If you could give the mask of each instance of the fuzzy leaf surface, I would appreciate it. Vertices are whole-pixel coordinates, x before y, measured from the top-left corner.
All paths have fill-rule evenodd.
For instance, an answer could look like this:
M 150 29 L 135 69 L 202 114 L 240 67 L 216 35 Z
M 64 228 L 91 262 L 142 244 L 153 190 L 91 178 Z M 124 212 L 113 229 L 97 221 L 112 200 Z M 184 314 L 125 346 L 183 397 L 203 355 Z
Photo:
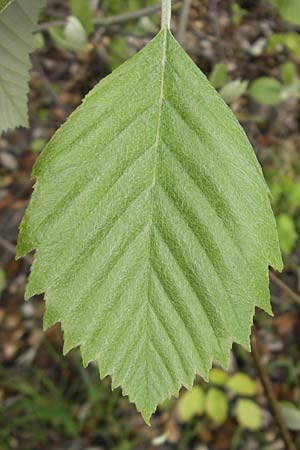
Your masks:
M 95 359 L 99 364 L 101 377 L 111 375 L 113 387 L 121 386 L 147 421 L 159 403 L 178 392 L 182 384 L 191 389 L 196 372 L 207 378 L 213 359 L 225 367 L 233 340 L 249 348 L 249 336 L 255 304 L 269 312 L 268 265 L 281 270 L 282 265 L 275 223 L 261 169 L 246 136 L 227 106 L 169 32 L 164 28 L 144 49 L 97 85 L 54 136 L 36 163 L 33 173 L 37 180 L 31 202 L 22 222 L 18 245 L 18 257 L 36 248 L 36 253 L 25 297 L 45 293 L 46 307 L 45 328 L 60 320 L 65 334 L 64 352 L 80 345 L 85 365 Z
M 28 126 L 27 99 L 28 91 L 29 73 L 31 66 L 29 54 L 34 49 L 32 32 L 35 30 L 39 11 L 45 2 L 41 0 L 15 0 L 11 2 L 3 0 L 0 4 L 0 101 L 0 132 L 20 126 Z

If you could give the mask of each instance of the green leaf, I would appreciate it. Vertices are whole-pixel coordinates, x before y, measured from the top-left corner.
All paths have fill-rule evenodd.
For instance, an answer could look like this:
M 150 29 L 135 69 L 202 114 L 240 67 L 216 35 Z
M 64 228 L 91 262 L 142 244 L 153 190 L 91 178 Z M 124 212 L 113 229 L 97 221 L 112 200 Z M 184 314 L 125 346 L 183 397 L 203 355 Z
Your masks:
M 255 381 L 254 381 L 246 375 L 242 373 L 236 373 L 228 379 L 227 386 L 228 388 L 237 394 L 242 395 L 248 396 L 252 396 L 256 394 L 257 390 L 257 386 Z
M 205 405 L 205 410 L 207 415 L 215 424 L 220 425 L 224 423 L 227 418 L 228 414 L 228 401 L 226 396 L 221 390 L 214 388 L 210 388 L 206 396 Z
M 108 47 L 109 61 L 109 65 L 112 71 L 113 70 L 115 69 L 128 58 L 129 54 L 129 46 L 127 41 L 128 40 L 123 37 L 125 36 L 112 36 L 109 43 Z
M 285 402 L 280 404 L 280 408 L 282 416 L 288 428 L 293 431 L 300 431 L 300 410 L 294 405 L 290 403 Z
M 300 37 L 299 33 L 291 32 L 283 34 L 283 41 L 286 48 L 293 54 L 294 58 L 298 61 L 300 61 Z
M 202 388 L 199 386 L 194 386 L 191 391 L 187 391 L 182 394 L 179 399 L 177 403 L 177 413 L 179 418 L 182 422 L 186 422 L 190 421 L 193 417 L 197 415 L 201 415 L 204 413 L 205 395 Z
M 209 78 L 209 80 L 211 83 L 215 88 L 219 88 L 223 87 L 226 82 L 227 76 L 227 69 L 224 63 L 220 61 L 220 63 L 215 64 Z
M 286 49 L 291 53 L 293 57 L 296 61 L 300 61 L 300 37 L 299 33 L 293 32 L 286 33 L 276 33 L 269 36 L 268 40 L 268 44 L 266 49 L 268 53 L 281 52 Z
M 221 89 L 220 94 L 225 101 L 230 104 L 236 101 L 242 96 L 246 93 L 248 86 L 248 81 L 242 81 L 239 79 L 232 81 L 228 83 Z
M 299 0 L 269 0 L 272 5 L 276 8 L 283 19 L 293 24 L 298 25 L 300 24 L 300 15 Z
M 197 372 L 207 378 L 213 360 L 226 367 L 233 340 L 249 348 L 249 337 L 255 305 L 271 313 L 269 296 L 268 265 L 281 270 L 282 266 L 275 221 L 270 205 L 268 189 L 250 144 L 231 111 L 168 31 L 164 28 L 144 49 L 95 87 L 55 135 L 40 156 L 33 170 L 33 176 L 37 178 L 33 196 L 21 225 L 17 251 L 17 257 L 37 248 L 25 297 L 45 292 L 46 310 L 44 321 L 45 328 L 60 320 L 65 336 L 64 353 L 80 344 L 84 365 L 95 359 L 99 364 L 101 378 L 111 374 L 113 387 L 122 386 L 124 395 L 128 395 L 147 420 L 158 404 L 179 391 L 182 384 L 190 390 Z
M 90 5 L 89 0 L 70 0 L 70 7 L 72 15 L 76 17 L 81 23 L 87 35 L 89 35 L 93 30 L 93 22 L 92 11 Z
M 56 44 L 61 48 L 66 50 L 75 51 L 82 50 L 86 48 L 87 44 L 87 39 L 85 31 L 82 25 L 78 19 L 73 16 L 68 16 L 64 29 L 57 27 L 50 27 L 48 31 L 51 37 Z
M 231 10 L 231 21 L 234 25 L 238 25 L 246 14 L 247 14 L 248 11 L 244 9 L 236 2 L 231 2 L 230 8 Z
M 282 96 L 281 96 L 283 88 L 282 84 L 277 80 L 273 78 L 269 77 L 262 77 L 257 79 L 251 84 L 250 89 L 250 95 L 259 103 L 263 105 L 271 106 L 276 104 L 282 101 Z
M 6 282 L 6 278 L 4 270 L 1 267 L 0 269 L 0 298 L 1 300 L 1 295 L 3 291 L 5 288 Z
M 28 126 L 27 100 L 29 75 L 29 71 L 31 66 L 29 54 L 34 48 L 33 36 L 32 34 L 36 26 L 39 10 L 44 3 L 43 0 L 16 0 L 10 4 L 6 2 L 0 4 L 0 11 L 7 4 L 6 8 L 0 15 L 0 58 L 1 62 L 0 81 L 0 132 L 19 126 Z
M 81 23 L 78 19 L 79 18 L 72 16 L 68 16 L 66 24 L 64 30 L 64 35 L 66 40 L 79 49 L 83 48 L 86 46 L 87 42 L 87 38 L 86 33 Z
M 102 0 L 101 5 L 104 9 L 107 14 L 116 14 L 121 12 L 122 11 L 127 11 L 136 10 L 142 7 L 145 7 L 152 4 L 157 3 L 157 0 Z
M 278 230 L 280 243 L 281 248 L 284 254 L 290 254 L 297 240 L 297 233 L 295 225 L 293 219 L 287 214 L 283 213 L 278 216 L 277 221 Z
M 297 74 L 297 69 L 295 65 L 295 64 L 290 61 L 286 61 L 288 62 L 282 64 L 280 67 L 280 76 L 281 80 L 285 85 L 289 85 L 293 83 L 295 81 Z
M 246 428 L 254 431 L 260 429 L 262 422 L 262 416 L 260 407 L 256 403 L 251 400 L 243 399 L 239 399 L 237 403 L 236 411 L 237 419 L 240 425 L 244 428 Z
M 227 373 L 220 369 L 216 368 L 212 368 L 209 374 L 209 381 L 212 385 L 213 384 L 220 386 L 224 386 L 226 384 L 228 377 Z
M 33 37 L 34 46 L 36 50 L 40 50 L 44 48 L 45 46 L 45 42 L 44 35 L 41 33 L 35 33 Z
M 286 183 L 285 188 L 285 190 L 287 205 L 292 207 L 297 208 L 300 206 L 300 181 L 296 182 L 292 181 L 288 183 Z

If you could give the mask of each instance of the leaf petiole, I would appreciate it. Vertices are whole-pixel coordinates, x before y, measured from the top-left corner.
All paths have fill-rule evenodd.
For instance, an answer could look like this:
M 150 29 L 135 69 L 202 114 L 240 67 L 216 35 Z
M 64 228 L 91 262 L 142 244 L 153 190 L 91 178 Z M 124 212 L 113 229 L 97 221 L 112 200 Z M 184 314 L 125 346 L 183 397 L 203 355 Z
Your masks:
M 162 0 L 162 9 L 161 24 L 161 28 L 165 28 L 170 29 L 171 19 L 171 0 Z

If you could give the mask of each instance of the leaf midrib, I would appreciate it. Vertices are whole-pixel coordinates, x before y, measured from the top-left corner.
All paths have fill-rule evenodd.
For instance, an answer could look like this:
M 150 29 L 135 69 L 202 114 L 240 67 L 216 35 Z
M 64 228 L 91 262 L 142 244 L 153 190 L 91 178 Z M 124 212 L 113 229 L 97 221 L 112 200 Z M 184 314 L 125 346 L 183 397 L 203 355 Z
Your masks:
M 157 174 L 160 139 L 161 121 L 164 98 L 165 76 L 165 69 L 167 57 L 167 46 L 168 30 L 166 26 L 161 31 L 163 34 L 161 62 L 161 70 L 160 93 L 158 104 L 158 114 L 155 141 L 153 150 L 154 154 L 153 159 L 153 176 L 150 188 L 151 192 L 151 207 L 149 229 L 149 257 L 148 280 L 146 313 L 145 334 L 146 338 L 145 340 L 146 344 L 145 355 L 145 364 L 146 368 L 145 373 L 147 392 L 149 395 L 149 375 L 148 364 L 149 348 L 151 343 L 150 340 L 148 322 L 151 293 L 152 261 L 153 256 L 152 247 L 153 233 L 154 223 L 153 223 L 155 204 L 155 194 Z M 145 416 L 145 420 L 147 420 Z
M 167 35 L 168 31 L 166 27 L 162 31 L 164 35 L 163 37 L 162 52 L 162 58 L 161 62 L 162 68 L 161 78 L 160 91 L 160 95 L 158 105 L 158 118 L 154 148 L 154 159 L 153 178 L 151 187 L 152 191 L 155 189 L 156 181 L 157 169 L 158 151 L 160 140 L 161 118 L 162 114 L 162 110 L 164 98 L 165 71 L 166 62 L 167 46 Z M 154 204 L 153 197 L 152 199 L 151 220 L 153 219 L 153 214 Z

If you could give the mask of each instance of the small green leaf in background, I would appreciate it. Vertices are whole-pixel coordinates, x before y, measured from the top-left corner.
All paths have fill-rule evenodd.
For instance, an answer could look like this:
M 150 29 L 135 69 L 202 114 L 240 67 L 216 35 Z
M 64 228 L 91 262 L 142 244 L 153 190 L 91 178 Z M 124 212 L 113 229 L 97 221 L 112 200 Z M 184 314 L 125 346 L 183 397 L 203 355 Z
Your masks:
M 227 78 L 227 69 L 224 63 L 220 61 L 220 63 L 215 64 L 211 73 L 209 77 L 209 80 L 214 87 L 217 88 L 222 88 L 226 82 Z
M 299 25 L 300 23 L 300 9 L 299 0 L 269 0 L 270 3 L 276 8 L 283 19 L 295 25 Z
M 290 430 L 295 431 L 300 431 L 300 410 L 294 404 L 286 402 L 281 402 L 280 404 L 280 408 L 283 419 L 285 421 L 286 425 Z
M 279 182 L 271 180 L 268 183 L 270 190 L 271 194 L 271 198 L 273 206 L 276 206 L 279 202 L 283 194 L 284 190 L 283 186 Z
M 297 75 L 297 70 L 295 64 L 290 61 L 287 61 L 280 66 L 280 78 L 282 82 L 286 85 L 289 85 L 293 83 Z
M 128 42 L 123 36 L 111 36 L 108 48 L 109 58 L 109 64 L 110 68 L 112 71 L 114 70 L 127 59 L 129 55 L 129 51 Z
M 254 431 L 260 429 L 262 424 L 262 414 L 261 409 L 254 401 L 245 399 L 238 399 L 236 407 L 236 416 L 239 423 L 242 427 Z
M 226 383 L 228 378 L 228 374 L 224 371 L 222 369 L 216 368 L 212 368 L 209 375 L 209 382 L 212 384 L 220 386 L 224 386 Z
M 238 3 L 234 1 L 235 2 L 231 2 L 231 21 L 234 25 L 238 25 L 246 14 L 247 14 L 248 11 L 242 8 Z
M 290 254 L 297 240 L 297 233 L 294 221 L 288 214 L 282 213 L 277 218 L 277 224 L 280 244 L 282 251 L 286 254 Z
M 93 30 L 93 18 L 92 11 L 89 0 L 70 0 L 70 5 L 71 15 L 76 17 L 79 20 L 83 27 L 87 35 L 89 35 Z
M 29 88 L 28 83 L 30 77 L 29 73 L 31 66 L 29 54 L 34 50 L 34 46 L 33 33 L 37 23 L 39 11 L 44 4 L 44 0 L 16 0 L 11 3 L 5 2 L 1 2 L 0 27 L 0 59 L 1 63 L 0 80 L 0 132 L 20 126 L 28 126 L 27 97 Z
M 228 400 L 224 392 L 218 389 L 214 388 L 210 388 L 206 396 L 205 405 L 205 411 L 207 415 L 215 424 L 219 425 L 223 424 L 226 420 L 228 416 Z
M 281 52 L 287 50 L 292 56 L 296 61 L 300 61 L 300 34 L 295 32 L 288 32 L 286 33 L 275 33 L 270 35 L 268 39 L 268 43 L 266 49 L 267 53 L 271 53 L 272 54 L 276 52 Z
M 291 207 L 298 208 L 300 207 L 300 181 L 297 182 L 293 181 L 291 182 L 286 184 L 285 188 L 286 186 L 285 192 L 287 204 Z
M 4 270 L 1 267 L 0 270 L 0 298 L 1 300 L 1 295 L 5 287 L 6 283 L 6 279 Z
M 232 81 L 228 83 L 221 89 L 220 94 L 226 103 L 230 104 L 236 101 L 242 96 L 246 93 L 248 86 L 248 81 L 243 81 L 239 79 Z
M 44 35 L 42 33 L 38 32 L 34 34 L 33 38 L 34 46 L 36 50 L 40 50 L 45 47 L 45 42 Z
M 255 80 L 250 86 L 249 90 L 250 94 L 254 100 L 263 105 L 271 106 L 276 104 L 282 101 L 282 97 L 281 97 L 283 86 L 279 81 L 274 78 L 268 77 L 262 77 Z
M 31 143 L 31 145 L 30 150 L 34 152 L 40 152 L 46 144 L 46 140 L 43 138 L 34 138 Z
M 257 383 L 245 374 L 243 373 L 237 373 L 229 377 L 227 384 L 227 386 L 229 389 L 237 394 L 247 396 L 252 396 L 256 394 L 257 390 Z
M 298 61 L 300 61 L 300 33 L 290 32 L 288 33 L 283 34 L 283 42 L 286 48 L 293 54 L 294 58 Z
M 197 415 L 201 415 L 204 413 L 205 397 L 203 390 L 200 386 L 196 385 L 192 389 L 191 391 L 185 391 L 179 398 L 177 402 L 177 413 L 179 418 L 182 422 L 186 422 L 190 421 L 193 417 Z
M 68 16 L 64 31 L 65 37 L 68 42 L 70 42 L 79 49 L 83 48 L 86 46 L 87 42 L 87 38 L 86 33 L 83 27 L 83 26 L 77 17 L 73 16 Z
M 104 9 L 104 11 L 108 14 L 115 14 L 119 13 L 123 11 L 130 11 L 145 7 L 151 5 L 158 2 L 156 1 L 158 0 L 102 0 L 101 5 Z
M 56 27 L 50 27 L 48 31 L 53 40 L 57 46 L 63 49 L 71 51 L 76 51 L 85 49 L 87 45 L 87 36 L 85 31 L 81 23 L 76 16 L 68 16 L 66 24 L 64 28 Z

